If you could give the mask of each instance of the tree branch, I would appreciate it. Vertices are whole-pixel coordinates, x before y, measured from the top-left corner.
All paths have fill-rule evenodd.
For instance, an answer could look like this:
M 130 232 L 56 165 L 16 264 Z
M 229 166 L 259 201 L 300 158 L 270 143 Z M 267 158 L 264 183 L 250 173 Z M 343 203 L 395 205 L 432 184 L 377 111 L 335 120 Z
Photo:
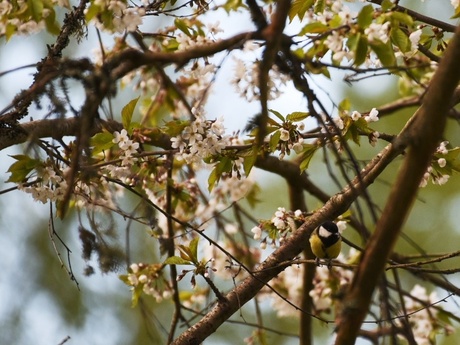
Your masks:
M 285 241 L 283 246 L 279 248 L 260 264 L 254 274 L 244 280 L 234 289 L 227 294 L 225 303 L 219 302 L 202 319 L 179 336 L 172 344 L 199 344 L 211 334 L 234 313 L 243 305 L 254 297 L 262 287 L 281 272 L 286 266 L 280 266 L 280 263 L 290 260 L 304 250 L 308 245 L 308 240 L 312 231 L 324 221 L 335 218 L 345 212 L 362 191 L 373 182 L 395 157 L 405 150 L 405 146 L 402 142 L 399 146 L 389 145 L 380 152 L 362 171 L 360 177 L 355 177 L 351 183 L 340 192 L 330 198 L 323 207 L 316 212 Z
M 394 146 L 398 146 L 398 141 L 409 142 L 410 149 L 396 183 L 393 188 L 381 217 L 378 222 L 375 232 L 371 237 L 368 245 L 350 288 L 343 302 L 343 308 L 337 319 L 338 329 L 336 344 L 345 345 L 354 344 L 362 322 L 368 310 L 374 289 L 381 276 L 387 260 L 400 233 L 401 228 L 416 196 L 421 178 L 425 172 L 434 151 L 441 139 L 450 105 L 451 98 L 460 79 L 460 26 L 451 41 L 420 107 L 414 116 L 409 126 L 406 126 L 396 140 Z

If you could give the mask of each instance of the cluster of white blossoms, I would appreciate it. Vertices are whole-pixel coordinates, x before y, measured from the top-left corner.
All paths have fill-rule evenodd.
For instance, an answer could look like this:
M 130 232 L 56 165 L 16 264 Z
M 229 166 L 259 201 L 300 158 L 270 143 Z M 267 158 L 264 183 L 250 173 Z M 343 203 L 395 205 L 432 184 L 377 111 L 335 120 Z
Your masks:
M 28 35 L 40 32 L 42 30 L 46 27 L 45 21 L 44 19 L 51 14 L 51 10 L 44 8 L 42 14 L 42 19 L 38 21 L 38 22 L 31 18 L 25 19 L 19 19 L 20 16 L 12 14 L 14 7 L 10 1 L 0 1 L 0 36 L 4 35 L 9 31 L 14 31 L 21 35 Z M 25 11 L 29 5 L 27 0 L 18 0 L 16 6 L 21 10 Z M 53 1 L 53 3 L 58 3 L 58 1 Z
M 225 147 L 231 143 L 229 136 L 225 135 L 225 130 L 222 117 L 215 120 L 207 120 L 202 114 L 197 114 L 194 121 L 184 128 L 181 134 L 171 138 L 172 147 L 179 150 L 180 156 L 187 164 L 196 163 L 200 163 L 203 159 L 220 153 Z
M 278 207 L 278 208 L 274 215 L 269 222 L 263 222 L 256 226 L 251 229 L 253 236 L 254 240 L 261 240 L 260 245 L 260 249 L 265 249 L 267 245 L 268 237 L 262 238 L 263 231 L 268 229 L 276 231 L 279 236 L 275 236 L 278 238 L 280 244 L 284 241 L 289 234 L 297 229 L 296 220 L 303 217 L 302 211 L 298 210 L 294 212 L 286 211 L 286 209 L 282 207 Z M 271 237 L 271 247 L 274 248 L 276 247 L 276 239 Z
M 352 270 L 335 267 L 332 273 L 326 266 L 317 267 L 313 283 L 313 288 L 309 293 L 313 303 L 315 313 L 319 314 L 323 312 L 328 313 L 332 311 L 334 303 L 334 296 L 343 288 L 351 283 L 354 274 Z M 273 280 L 275 287 L 280 286 L 280 291 L 283 291 L 283 297 L 296 306 L 300 306 L 303 296 L 305 292 L 303 278 L 304 265 L 291 265 Z M 299 316 L 299 310 L 291 305 L 280 301 L 279 296 L 272 294 L 272 306 L 276 311 L 278 316 L 284 317 L 287 316 Z M 355 257 L 356 251 L 351 249 L 348 257 L 344 257 L 341 253 L 338 258 L 341 262 L 347 262 L 351 258 Z
M 111 11 L 113 16 L 111 23 L 114 28 L 107 28 L 97 15 L 90 20 L 100 29 L 105 31 L 121 33 L 125 31 L 132 32 L 136 30 L 138 26 L 142 24 L 142 18 L 145 14 L 145 9 L 142 7 L 127 7 L 126 1 L 114 0 L 95 0 L 93 5 L 99 7 L 101 11 Z M 88 14 L 88 9 L 85 9 L 85 14 Z M 147 4 L 148 4 L 148 1 L 143 1 Z
M 441 331 L 447 334 L 451 334 L 454 332 L 454 328 L 450 325 L 446 324 L 442 324 L 438 315 L 438 309 L 426 307 L 426 303 L 429 305 L 440 301 L 435 291 L 428 295 L 426 289 L 420 285 L 416 284 L 410 292 L 410 297 L 406 296 L 404 297 L 405 307 L 408 314 L 410 314 L 409 322 L 412 328 L 413 334 L 415 341 L 418 345 L 430 345 L 434 344 L 433 340 L 435 334 Z M 427 302 L 424 304 L 417 301 L 419 301 Z
M 209 262 L 212 270 L 212 274 L 222 279 L 227 280 L 238 278 L 240 280 L 245 278 L 249 273 L 243 270 L 239 262 L 235 262 L 226 254 L 229 253 L 235 258 L 251 269 L 261 262 L 262 253 L 260 249 L 252 246 L 248 247 L 241 246 L 240 244 L 236 245 L 234 241 L 224 240 L 216 242 L 219 246 L 226 249 L 227 253 L 222 251 L 216 245 L 205 244 L 203 254 L 204 258 L 212 258 Z M 225 226 L 225 232 L 228 237 L 236 237 L 238 229 L 235 225 L 229 227 Z
M 140 286 L 145 294 L 153 296 L 158 303 L 166 299 L 169 299 L 172 295 L 172 289 L 167 280 L 162 277 L 162 270 L 163 266 L 160 264 L 152 265 L 148 265 L 141 263 L 134 263 L 130 265 L 130 273 L 126 277 L 125 282 L 130 285 L 132 290 L 134 290 Z
M 364 116 L 364 120 L 368 123 L 375 122 L 379 121 L 378 115 L 379 113 L 377 109 L 376 108 L 372 108 L 370 112 L 366 115 Z M 344 129 L 344 123 L 341 117 L 336 117 L 335 119 L 334 117 L 334 122 L 337 128 L 340 130 Z M 361 118 L 363 117 L 361 113 L 357 111 L 353 111 L 350 116 L 353 121 L 357 121 Z M 326 129 L 323 128 L 321 132 L 326 133 Z M 328 118 L 324 118 L 324 121 L 327 122 Z
M 238 94 L 243 98 L 250 102 L 259 99 L 260 95 L 259 80 L 260 65 L 261 61 L 259 59 L 255 58 L 250 61 L 233 56 L 233 58 L 235 65 L 233 76 L 231 82 Z M 282 88 L 286 85 L 289 80 L 289 76 L 280 72 L 275 64 L 269 71 L 268 82 L 267 86 L 268 92 L 268 100 L 273 100 L 278 98 L 282 93 Z M 252 53 L 256 54 L 260 46 L 252 41 L 247 41 L 244 46 L 243 53 Z
M 330 270 L 326 266 L 317 267 L 313 283 L 313 288 L 309 293 L 309 294 L 313 301 L 315 311 L 318 313 L 323 312 L 329 312 L 334 304 L 334 295 L 337 295 L 338 291 L 339 290 L 351 283 L 354 274 L 352 270 L 336 267 L 332 277 Z M 357 255 L 356 251 L 352 247 L 348 256 L 350 259 Z M 341 253 L 337 259 L 342 262 L 349 261 Z
M 338 117 L 333 118 L 334 125 L 338 130 L 342 131 L 345 127 L 343 118 L 348 117 L 355 121 L 359 121 L 362 117 L 368 124 L 370 123 L 379 121 L 379 112 L 376 108 L 372 108 L 368 114 L 363 116 L 360 112 L 354 111 L 350 114 L 346 110 L 343 115 Z M 373 146 L 376 144 L 381 134 L 377 131 L 373 131 L 372 133 L 368 134 L 369 143 Z M 323 115 L 323 120 L 328 128 L 321 128 L 321 133 L 326 134 L 328 130 L 334 133 L 335 128 L 330 128 L 329 123 L 329 119 Z M 333 144 L 340 153 L 343 149 L 340 140 L 334 140 Z
M 336 13 L 340 19 L 340 27 L 351 25 L 354 19 L 357 15 L 357 12 L 352 12 L 348 6 L 344 5 L 342 1 L 338 0 L 339 1 L 334 1 L 331 7 L 331 11 L 326 10 L 310 18 L 310 20 L 317 20 L 326 25 L 332 18 L 336 18 L 335 15 Z M 332 53 L 332 59 L 340 62 L 344 57 L 349 61 L 354 58 L 354 52 L 350 51 L 346 46 L 343 34 L 338 30 L 333 30 L 331 34 L 326 39 L 324 43 L 329 48 Z
M 436 172 L 432 165 L 430 165 L 424 175 L 420 183 L 420 187 L 426 187 L 431 176 L 433 184 L 442 185 L 448 182 L 450 175 L 446 174 L 442 174 L 438 172 Z M 447 141 L 442 141 L 436 150 L 436 153 L 440 155 L 447 155 L 448 151 L 447 146 L 450 143 Z M 448 161 L 442 157 L 437 159 L 435 163 L 440 167 L 438 168 L 444 168 Z
M 138 161 L 138 158 L 134 156 L 137 152 L 139 147 L 139 143 L 134 141 L 130 139 L 128 133 L 126 129 L 122 129 L 121 132 L 115 131 L 113 134 L 115 138 L 111 141 L 116 144 L 117 144 L 120 150 L 120 154 L 117 158 L 120 160 L 120 164 L 109 164 L 103 167 L 107 174 L 112 177 L 120 180 L 125 183 L 130 183 L 130 176 L 132 175 L 132 171 L 131 167 Z
M 112 142 L 117 144 L 122 151 L 122 155 L 121 153 L 120 158 L 122 161 L 122 165 L 128 167 L 135 163 L 136 159 L 134 155 L 137 151 L 139 147 L 139 143 L 134 141 L 129 138 L 128 133 L 126 129 L 122 129 L 121 132 L 115 131 L 114 134 L 114 138 Z
M 22 184 L 17 185 L 19 189 L 27 193 L 30 193 L 34 200 L 40 202 L 44 204 L 48 202 L 54 202 L 60 200 L 62 200 L 65 194 L 68 187 L 66 180 L 60 175 L 56 173 L 55 169 L 50 166 L 46 166 L 42 169 L 37 169 L 37 182 L 31 185 L 26 186 Z
M 122 187 L 114 184 L 109 184 L 105 177 L 101 176 L 99 179 L 95 179 L 85 182 L 80 180 L 75 182 L 75 184 L 73 196 L 75 200 L 75 207 L 78 209 L 95 210 L 103 213 L 109 210 L 118 208 L 114 199 L 117 190 L 120 195 L 124 191 Z
M 390 22 L 386 22 L 382 24 L 374 23 L 372 23 L 366 28 L 364 32 L 367 36 L 367 38 L 369 42 L 373 42 L 377 40 L 383 42 L 383 43 L 387 43 L 390 37 L 389 36 L 390 28 L 391 24 Z

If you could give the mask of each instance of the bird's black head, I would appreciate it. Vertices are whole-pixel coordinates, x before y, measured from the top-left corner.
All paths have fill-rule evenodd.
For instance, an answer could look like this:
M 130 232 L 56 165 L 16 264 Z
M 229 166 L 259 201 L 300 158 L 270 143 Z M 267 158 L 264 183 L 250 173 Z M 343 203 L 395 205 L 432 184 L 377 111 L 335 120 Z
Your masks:
M 339 232 L 337 225 L 333 222 L 331 221 L 327 221 L 320 225 L 324 228 L 331 233 L 333 233 L 334 234 Z

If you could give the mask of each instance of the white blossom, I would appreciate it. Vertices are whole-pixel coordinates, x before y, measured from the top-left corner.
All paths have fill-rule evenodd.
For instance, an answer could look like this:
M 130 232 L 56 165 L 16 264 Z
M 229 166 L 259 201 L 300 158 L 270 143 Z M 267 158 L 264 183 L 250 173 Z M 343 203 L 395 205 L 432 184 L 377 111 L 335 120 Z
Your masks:
M 375 122 L 379 120 L 378 115 L 379 113 L 377 109 L 376 108 L 372 108 L 372 109 L 366 117 L 365 115 L 365 119 L 368 123 L 371 122 Z
M 360 113 L 357 111 L 353 111 L 351 115 L 351 117 L 353 121 L 357 121 L 360 117 L 361 119 L 361 113 Z
M 283 129 L 280 129 L 280 140 L 283 141 L 288 141 L 290 136 L 289 131 L 285 129 L 281 128 Z
M 411 42 L 411 49 L 414 50 L 418 49 L 418 46 L 422 32 L 422 30 L 420 29 L 413 32 L 409 35 L 409 38 Z
M 251 232 L 255 235 L 253 236 L 254 240 L 260 240 L 262 232 L 262 229 L 258 226 L 252 227 Z
M 448 153 L 447 146 L 449 143 L 448 141 L 444 141 L 440 143 L 436 151 L 437 153 L 444 154 L 444 155 Z
M 371 23 L 369 27 L 365 29 L 364 33 L 366 34 L 369 41 L 372 42 L 376 40 L 378 40 L 384 43 L 388 43 L 389 37 L 390 22 L 387 22 L 383 24 Z

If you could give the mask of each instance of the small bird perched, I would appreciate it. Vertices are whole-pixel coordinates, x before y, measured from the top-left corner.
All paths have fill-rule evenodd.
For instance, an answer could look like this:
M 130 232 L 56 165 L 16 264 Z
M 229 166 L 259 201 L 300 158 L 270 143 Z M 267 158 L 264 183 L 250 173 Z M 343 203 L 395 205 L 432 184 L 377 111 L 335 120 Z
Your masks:
M 317 263 L 321 259 L 328 259 L 329 261 L 328 267 L 332 259 L 337 257 L 341 250 L 341 244 L 342 240 L 337 225 L 331 221 L 327 221 L 322 224 L 316 229 L 312 233 L 309 240 L 311 248 L 313 253 L 316 257 Z

